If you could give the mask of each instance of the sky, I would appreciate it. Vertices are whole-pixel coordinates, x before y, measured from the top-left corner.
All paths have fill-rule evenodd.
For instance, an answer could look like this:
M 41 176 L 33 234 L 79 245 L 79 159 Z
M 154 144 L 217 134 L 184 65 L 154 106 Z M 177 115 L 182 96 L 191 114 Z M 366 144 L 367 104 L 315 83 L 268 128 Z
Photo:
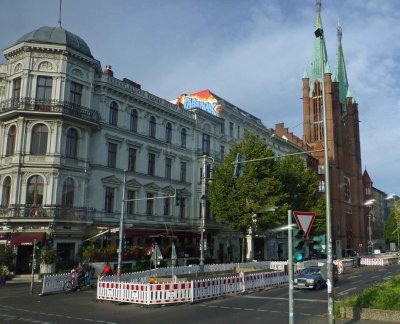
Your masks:
M 167 100 L 173 100 L 183 93 L 192 93 L 208 89 L 231 103 L 261 119 L 269 129 L 282 122 L 298 137 L 303 136 L 302 79 L 305 67 L 310 74 L 315 26 L 315 0 L 87 0 L 62 0 L 62 27 L 83 38 L 89 46 L 94 57 L 101 62 L 102 68 L 111 64 L 116 79 L 128 78 L 142 85 L 142 89 Z M 336 28 L 339 22 L 343 31 L 342 43 L 351 93 L 359 104 L 362 165 L 362 171 L 367 170 L 376 188 L 388 194 L 400 194 L 400 93 L 399 89 L 400 33 L 400 0 L 322 0 L 322 20 L 331 71 L 336 71 Z M 25 34 L 43 26 L 57 26 L 59 18 L 59 0 L 0 0 L 0 49 L 8 48 Z M 1 54 L 0 64 L 6 60 Z

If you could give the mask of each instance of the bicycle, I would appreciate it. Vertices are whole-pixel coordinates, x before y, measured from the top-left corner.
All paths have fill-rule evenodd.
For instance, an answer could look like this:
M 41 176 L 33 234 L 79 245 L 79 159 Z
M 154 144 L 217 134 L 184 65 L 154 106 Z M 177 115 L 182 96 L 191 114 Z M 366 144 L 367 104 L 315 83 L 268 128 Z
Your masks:
M 63 288 L 64 293 L 69 293 L 73 291 L 82 290 L 84 290 L 92 287 L 92 285 L 90 282 L 90 273 L 88 272 L 85 273 L 84 277 L 79 280 L 79 282 L 77 282 L 76 277 L 77 274 L 75 270 L 71 270 L 71 280 L 68 281 L 64 283 Z

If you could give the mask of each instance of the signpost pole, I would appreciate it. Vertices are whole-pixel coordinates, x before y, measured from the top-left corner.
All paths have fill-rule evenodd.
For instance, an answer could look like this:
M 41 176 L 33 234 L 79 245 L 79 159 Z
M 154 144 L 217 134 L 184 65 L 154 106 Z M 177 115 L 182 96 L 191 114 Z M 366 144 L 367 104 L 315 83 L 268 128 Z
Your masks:
M 37 241 L 38 240 L 34 239 L 33 247 L 32 262 L 31 280 L 30 293 L 33 294 L 34 280 L 34 274 L 36 266 L 36 249 Z
M 294 315 L 293 288 L 294 290 L 293 283 L 293 261 L 292 240 L 292 211 L 288 209 L 288 270 L 289 292 L 289 324 L 293 324 L 294 322 Z

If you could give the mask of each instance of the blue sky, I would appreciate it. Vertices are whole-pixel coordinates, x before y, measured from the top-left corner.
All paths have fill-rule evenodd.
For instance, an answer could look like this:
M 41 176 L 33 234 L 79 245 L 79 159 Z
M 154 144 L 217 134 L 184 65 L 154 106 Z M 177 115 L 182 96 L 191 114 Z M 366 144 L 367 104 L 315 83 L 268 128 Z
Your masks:
M 63 0 L 62 23 L 64 28 L 82 37 L 88 44 L 94 57 L 100 61 L 103 67 L 112 65 L 114 76 L 121 79 L 125 77 L 141 84 L 143 89 L 168 100 L 174 99 L 182 93 L 190 93 L 208 89 L 230 102 L 260 118 L 268 128 L 282 122 L 298 136 L 302 137 L 302 77 L 305 67 L 310 68 L 313 47 L 315 15 L 315 0 L 95 0 Z M 342 42 L 351 92 L 359 103 L 362 161 L 362 168 L 368 171 L 376 188 L 385 192 L 400 194 L 400 156 L 399 152 L 400 130 L 399 70 L 400 36 L 400 0 L 322 0 L 322 18 L 331 71 L 336 70 L 336 27 L 339 20 L 343 30 Z M 56 26 L 58 22 L 59 0 L 0 0 L 0 48 L 4 49 L 12 45 L 22 35 L 42 26 Z M 0 63 L 6 62 L 1 56 Z

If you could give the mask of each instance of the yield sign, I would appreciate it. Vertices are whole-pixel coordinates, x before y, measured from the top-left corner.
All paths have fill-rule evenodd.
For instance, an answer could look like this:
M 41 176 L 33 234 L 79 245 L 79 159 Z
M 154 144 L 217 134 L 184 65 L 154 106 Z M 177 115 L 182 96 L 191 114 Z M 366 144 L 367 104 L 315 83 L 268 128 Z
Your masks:
M 314 212 L 295 212 L 293 213 L 297 224 L 298 224 L 299 228 L 305 232 L 305 237 L 307 238 L 311 228 L 316 215 Z

